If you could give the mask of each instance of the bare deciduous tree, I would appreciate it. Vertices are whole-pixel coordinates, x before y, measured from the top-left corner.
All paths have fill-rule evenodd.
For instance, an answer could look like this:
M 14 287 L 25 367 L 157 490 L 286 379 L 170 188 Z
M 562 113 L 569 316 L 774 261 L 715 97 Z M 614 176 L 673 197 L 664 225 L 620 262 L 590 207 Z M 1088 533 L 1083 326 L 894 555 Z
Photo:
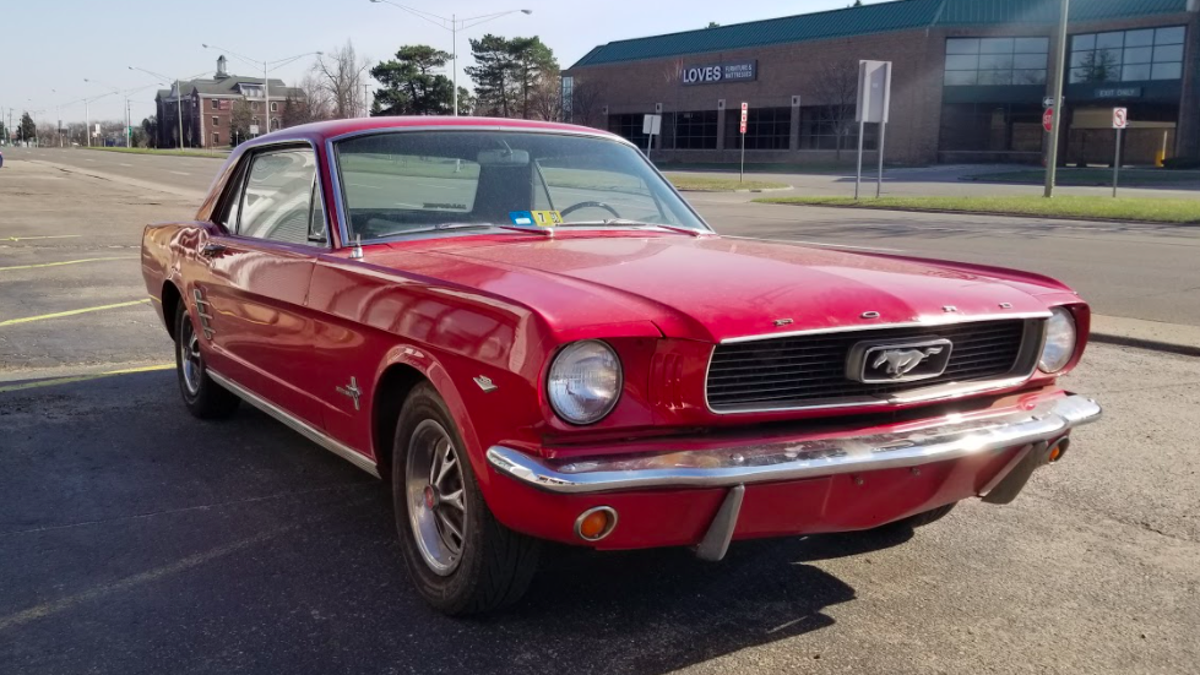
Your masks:
M 346 44 L 329 52 L 317 59 L 313 70 L 319 77 L 321 85 L 329 104 L 330 112 L 334 118 L 348 118 L 368 115 L 362 97 L 364 73 L 370 65 L 365 58 L 360 60 L 351 41 L 347 40 Z
M 576 77 L 573 84 L 571 107 L 571 123 L 587 126 L 595 126 L 603 123 L 605 118 L 602 114 L 604 93 L 601 87 L 594 82 L 586 79 Z
M 841 160 L 841 153 L 847 140 L 852 136 L 857 128 L 855 118 L 859 70 L 858 64 L 852 61 L 829 62 L 818 74 L 813 91 L 814 97 L 821 106 L 820 123 L 836 135 L 837 160 Z
M 282 113 L 282 121 L 284 128 L 312 122 L 332 119 L 332 115 L 330 99 L 321 79 L 315 73 L 310 73 L 301 81 L 299 86 L 292 89 L 284 105 L 284 109 Z

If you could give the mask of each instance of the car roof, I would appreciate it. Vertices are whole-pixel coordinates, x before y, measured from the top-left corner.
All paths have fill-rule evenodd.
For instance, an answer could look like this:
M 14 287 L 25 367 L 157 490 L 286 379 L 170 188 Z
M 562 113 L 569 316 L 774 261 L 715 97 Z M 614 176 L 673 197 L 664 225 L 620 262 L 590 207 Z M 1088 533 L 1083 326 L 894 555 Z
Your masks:
M 346 119 L 318 122 L 291 127 L 261 136 L 245 144 L 249 146 L 292 140 L 302 140 L 320 143 L 332 138 L 354 133 L 393 129 L 435 128 L 445 130 L 449 127 L 549 131 L 558 131 L 566 133 L 582 133 L 618 138 L 615 134 L 593 128 L 561 123 L 532 120 L 465 116 L 383 116 L 377 117 Z

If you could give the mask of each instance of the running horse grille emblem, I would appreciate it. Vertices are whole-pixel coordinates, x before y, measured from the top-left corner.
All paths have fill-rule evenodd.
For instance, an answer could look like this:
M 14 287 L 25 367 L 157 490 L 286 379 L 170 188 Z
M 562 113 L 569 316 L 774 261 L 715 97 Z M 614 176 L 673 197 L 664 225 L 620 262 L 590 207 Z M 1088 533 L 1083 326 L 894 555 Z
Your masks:
M 917 349 L 893 350 L 879 352 L 872 365 L 873 369 L 878 369 L 886 364 L 886 373 L 895 379 L 902 378 L 917 368 L 929 357 L 940 354 L 944 351 L 944 347 L 932 347 L 924 350 Z
M 846 367 L 847 379 L 868 384 L 910 382 L 936 378 L 944 373 L 949 363 L 953 347 L 950 340 L 937 338 L 904 342 L 862 342 L 852 346 Z

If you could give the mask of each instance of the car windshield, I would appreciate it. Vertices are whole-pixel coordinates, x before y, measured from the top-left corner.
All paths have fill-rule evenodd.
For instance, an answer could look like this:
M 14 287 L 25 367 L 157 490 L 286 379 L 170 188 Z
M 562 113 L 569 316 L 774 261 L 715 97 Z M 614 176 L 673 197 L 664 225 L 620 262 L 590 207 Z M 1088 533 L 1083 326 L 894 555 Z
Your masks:
M 656 225 L 706 232 L 710 229 L 652 168 L 638 150 L 619 141 L 578 135 L 491 130 L 483 131 L 390 132 L 351 138 L 335 144 L 350 237 L 367 241 L 417 232 L 464 230 L 471 227 L 549 225 L 616 228 Z

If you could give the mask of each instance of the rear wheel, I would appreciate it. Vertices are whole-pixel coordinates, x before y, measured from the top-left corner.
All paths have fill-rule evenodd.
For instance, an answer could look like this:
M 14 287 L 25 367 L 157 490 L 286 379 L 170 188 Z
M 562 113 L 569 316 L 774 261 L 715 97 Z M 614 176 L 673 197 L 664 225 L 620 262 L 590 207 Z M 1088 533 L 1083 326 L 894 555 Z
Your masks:
M 431 385 L 423 384 L 414 388 L 401 412 L 394 441 L 392 468 L 394 511 L 405 565 L 417 590 L 428 603 L 447 615 L 466 615 L 500 608 L 518 600 L 527 588 L 536 569 L 541 542 L 503 527 L 492 515 L 479 490 L 463 444 L 443 401 Z
M 239 403 L 238 398 L 215 382 L 209 377 L 201 348 L 200 337 L 195 328 L 194 323 L 183 302 L 178 302 L 175 319 L 176 337 L 175 349 L 177 372 L 180 390 L 185 405 L 194 416 L 201 419 L 219 419 L 228 417 L 234 413 Z

